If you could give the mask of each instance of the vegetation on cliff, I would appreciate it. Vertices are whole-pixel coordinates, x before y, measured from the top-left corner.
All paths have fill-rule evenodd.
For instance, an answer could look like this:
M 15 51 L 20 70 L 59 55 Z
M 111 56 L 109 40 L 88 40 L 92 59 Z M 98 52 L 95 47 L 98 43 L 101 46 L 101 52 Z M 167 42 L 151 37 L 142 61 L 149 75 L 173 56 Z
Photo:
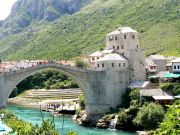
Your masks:
M 48 22 L 41 20 L 34 20 L 27 28 L 22 30 L 20 33 L 4 37 L 4 38 L 0 40 L 0 53 L 1 59 L 5 60 L 30 59 L 62 59 L 60 58 L 71 59 L 81 55 L 81 56 L 89 54 L 94 51 L 98 49 L 103 48 L 105 44 L 105 40 L 104 36 L 118 27 L 123 26 L 129 26 L 135 29 L 139 32 L 140 44 L 146 55 L 157 53 L 167 55 L 172 55 L 179 56 L 180 54 L 179 44 L 180 40 L 180 29 L 179 25 L 180 21 L 179 0 L 93 0 L 84 7 L 79 9 L 79 11 L 70 15 L 65 14 L 52 22 Z M 87 3 L 87 1 L 83 1 L 83 3 Z M 4 31 L 2 27 L 0 31 Z M 13 23 L 14 25 L 17 23 Z

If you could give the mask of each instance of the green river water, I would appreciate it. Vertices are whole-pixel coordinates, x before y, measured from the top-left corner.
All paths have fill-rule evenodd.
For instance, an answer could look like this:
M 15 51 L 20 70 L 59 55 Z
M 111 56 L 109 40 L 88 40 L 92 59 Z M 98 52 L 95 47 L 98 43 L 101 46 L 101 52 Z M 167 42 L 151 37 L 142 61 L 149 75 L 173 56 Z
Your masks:
M 61 117 L 55 117 L 55 122 L 56 128 L 61 134 L 62 135 L 66 135 L 67 132 L 72 130 L 79 134 L 80 135 L 135 135 L 135 133 L 131 133 L 123 131 L 109 129 L 103 130 L 104 129 L 90 128 L 84 127 L 79 125 L 74 122 L 73 122 L 71 118 L 66 116 L 64 119 L 64 127 L 62 131 L 62 122 L 63 118 Z M 17 115 L 18 117 L 19 118 L 25 121 L 30 122 L 33 124 L 40 124 L 42 120 L 41 118 L 41 114 L 39 110 L 37 109 L 23 107 L 15 105 L 8 105 L 7 109 L 11 112 Z M 47 119 L 52 119 L 51 113 L 43 112 L 44 117 Z

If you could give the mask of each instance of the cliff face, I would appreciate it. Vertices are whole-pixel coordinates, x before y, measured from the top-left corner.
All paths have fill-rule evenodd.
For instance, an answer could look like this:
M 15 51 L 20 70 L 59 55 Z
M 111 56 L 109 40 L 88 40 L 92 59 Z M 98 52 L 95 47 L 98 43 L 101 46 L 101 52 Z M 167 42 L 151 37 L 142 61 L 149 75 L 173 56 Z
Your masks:
M 0 39 L 1 39 L 5 36 L 9 35 L 10 34 L 16 34 L 20 32 L 25 28 L 31 24 L 34 20 L 40 20 L 49 21 L 47 22 L 53 21 L 61 16 L 65 14 L 72 14 L 79 10 L 83 5 L 89 1 L 87 0 L 17 0 L 17 1 L 13 6 L 10 14 L 6 20 L 2 21 L 0 21 Z

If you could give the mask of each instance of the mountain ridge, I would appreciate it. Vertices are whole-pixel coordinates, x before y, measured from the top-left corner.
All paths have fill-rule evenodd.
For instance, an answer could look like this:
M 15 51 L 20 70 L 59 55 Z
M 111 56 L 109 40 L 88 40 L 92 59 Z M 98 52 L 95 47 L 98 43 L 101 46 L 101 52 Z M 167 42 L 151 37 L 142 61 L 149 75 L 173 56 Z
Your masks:
M 34 22 L 20 33 L 6 37 L 0 41 L 0 55 L 2 59 L 10 60 L 29 59 L 71 59 L 78 56 L 86 56 L 92 52 L 99 49 L 103 48 L 105 45 L 105 35 L 110 32 L 121 26 L 127 26 L 131 27 L 139 32 L 140 46 L 144 50 L 146 55 L 157 53 L 165 55 L 172 55 L 179 56 L 180 54 L 179 44 L 180 40 L 180 18 L 179 20 L 180 14 L 178 11 L 180 3 L 178 0 L 94 0 L 82 8 L 78 11 L 70 15 L 66 15 L 62 16 L 54 21 L 48 23 L 43 21 Z

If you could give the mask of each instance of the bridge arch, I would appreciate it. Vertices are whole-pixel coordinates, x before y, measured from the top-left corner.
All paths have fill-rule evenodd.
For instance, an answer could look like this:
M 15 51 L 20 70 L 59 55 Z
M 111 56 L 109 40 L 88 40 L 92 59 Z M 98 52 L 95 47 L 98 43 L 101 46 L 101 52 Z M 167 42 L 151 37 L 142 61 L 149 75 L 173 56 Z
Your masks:
M 24 69 L 20 70 L 22 71 L 17 71 L 9 74 L 10 77 L 9 78 L 7 73 L 7 75 L 6 82 L 10 82 L 9 83 L 6 87 L 7 91 L 6 96 L 6 102 L 7 100 L 14 89 L 18 84 L 28 77 L 38 72 L 40 72 L 47 69 L 53 69 L 60 72 L 61 73 L 69 77 L 76 83 L 77 83 L 83 93 L 85 97 L 85 99 L 88 103 L 88 93 L 87 88 L 88 90 L 87 75 L 87 70 L 83 69 L 75 68 L 62 65 L 53 63 L 55 64 L 51 64 L 39 65 L 40 66 Z

